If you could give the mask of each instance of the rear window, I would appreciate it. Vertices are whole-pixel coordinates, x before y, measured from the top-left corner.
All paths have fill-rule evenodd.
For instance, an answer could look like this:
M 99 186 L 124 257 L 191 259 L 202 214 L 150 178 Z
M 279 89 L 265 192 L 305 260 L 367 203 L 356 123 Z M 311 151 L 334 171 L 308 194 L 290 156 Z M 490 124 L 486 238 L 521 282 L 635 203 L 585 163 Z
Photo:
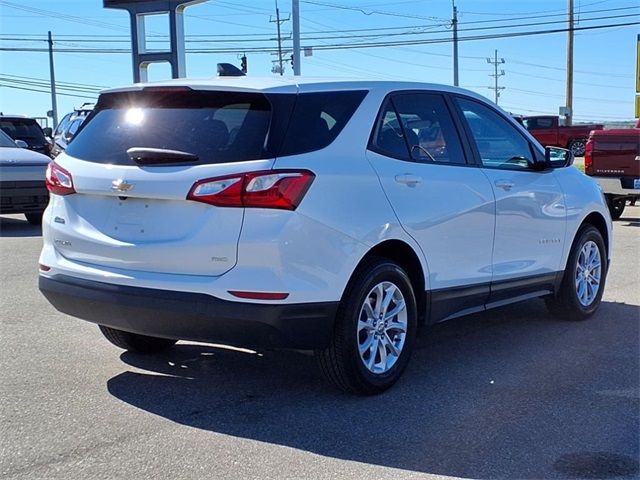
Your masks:
M 269 131 L 271 108 L 269 101 L 263 94 L 228 93 L 191 91 L 177 92 L 142 92 L 107 93 L 101 97 L 95 111 L 83 125 L 67 150 L 68 155 L 93 162 L 125 165 L 133 163 L 126 151 L 133 147 L 177 150 L 197 155 L 200 164 L 209 164 L 266 158 L 266 138 Z
M 26 142 L 30 145 L 35 144 L 44 144 L 46 141 L 42 130 L 36 121 L 32 119 L 0 119 L 0 129 L 14 140 L 22 140 Z
M 199 164 L 210 164 L 264 159 L 307 152 L 324 148 L 336 138 L 366 94 L 360 91 L 308 93 L 301 95 L 194 91 L 164 92 L 145 91 L 102 94 L 95 110 L 81 127 L 66 152 L 73 157 L 98 163 L 128 165 L 133 164 L 126 151 L 133 147 L 177 150 L 197 155 Z

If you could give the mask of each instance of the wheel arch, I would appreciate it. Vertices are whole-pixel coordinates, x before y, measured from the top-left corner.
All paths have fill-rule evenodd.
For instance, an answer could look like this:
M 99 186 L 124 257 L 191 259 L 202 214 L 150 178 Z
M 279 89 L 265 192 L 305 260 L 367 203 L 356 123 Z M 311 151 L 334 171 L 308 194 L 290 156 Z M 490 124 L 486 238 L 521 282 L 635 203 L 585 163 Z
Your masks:
M 393 261 L 403 268 L 409 277 L 416 297 L 419 323 L 425 321 L 427 306 L 427 298 L 425 276 L 426 265 L 421 262 L 420 257 L 413 247 L 403 240 L 395 239 L 390 239 L 382 242 L 369 249 L 359 262 L 354 270 L 354 275 L 371 257 L 382 257 Z
M 601 213 L 594 211 L 587 215 L 583 221 L 581 222 L 579 230 L 584 226 L 588 224 L 592 225 L 599 231 L 603 238 L 605 244 L 607 259 L 609 258 L 610 250 L 610 239 L 608 227 L 607 223 L 605 219 Z M 573 240 L 575 242 L 575 235 Z
M 604 240 L 607 260 L 610 260 L 611 244 L 610 245 L 611 238 L 607 222 L 603 214 L 597 211 L 592 211 L 584 217 L 575 231 L 568 247 L 563 261 L 564 269 L 566 269 L 571 250 L 581 229 L 586 225 L 591 225 L 599 231 Z

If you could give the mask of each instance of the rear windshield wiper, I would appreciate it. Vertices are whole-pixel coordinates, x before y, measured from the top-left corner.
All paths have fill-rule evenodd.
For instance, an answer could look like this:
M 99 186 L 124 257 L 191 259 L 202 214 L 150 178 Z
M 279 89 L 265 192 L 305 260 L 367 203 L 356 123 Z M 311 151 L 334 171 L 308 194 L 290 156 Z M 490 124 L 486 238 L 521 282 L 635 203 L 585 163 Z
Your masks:
M 199 157 L 192 153 L 175 150 L 141 147 L 132 147 L 127 150 L 127 154 L 132 161 L 140 165 L 161 164 L 184 163 L 193 163 L 198 161 Z

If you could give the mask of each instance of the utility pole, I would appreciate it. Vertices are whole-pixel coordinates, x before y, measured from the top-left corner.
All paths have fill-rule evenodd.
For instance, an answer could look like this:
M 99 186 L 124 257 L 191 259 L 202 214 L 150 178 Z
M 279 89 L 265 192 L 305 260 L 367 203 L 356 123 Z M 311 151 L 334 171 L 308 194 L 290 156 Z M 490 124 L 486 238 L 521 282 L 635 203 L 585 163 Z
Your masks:
M 505 62 L 504 58 L 498 59 L 497 48 L 494 52 L 494 59 L 487 58 L 487 62 L 494 65 L 494 74 L 490 74 L 489 76 L 494 77 L 494 87 L 487 87 L 490 89 L 494 90 L 495 96 L 495 103 L 498 104 L 498 99 L 500 96 L 500 91 L 505 89 L 505 87 L 498 87 L 498 81 L 499 77 L 506 75 L 503 69 L 498 74 L 498 65 L 506 63 Z
M 48 42 L 49 56 L 50 78 L 51 99 L 52 105 L 52 111 L 53 129 L 55 130 L 58 125 L 57 105 L 56 92 L 56 86 L 54 65 L 53 52 L 53 44 L 51 31 L 48 31 Z
M 574 15 L 573 0 L 568 0 L 568 33 L 567 56 L 566 83 L 566 100 L 565 104 L 566 108 L 565 125 L 570 126 L 572 125 L 572 121 L 573 113 L 572 109 L 573 99 L 573 56 L 574 30 Z
M 282 43 L 281 28 L 281 24 L 285 22 L 290 20 L 290 17 L 283 19 L 280 18 L 279 9 L 276 1 L 276 16 L 275 20 L 270 18 L 270 23 L 276 23 L 277 27 L 277 33 L 278 51 L 277 55 L 278 57 L 277 64 L 272 69 L 272 73 L 278 73 L 283 76 L 284 71 L 283 56 Z
M 293 71 L 295 76 L 301 75 L 300 42 L 300 25 L 299 4 L 299 0 L 292 0 L 292 12 L 293 34 Z
M 457 13 L 457 8 L 455 5 L 455 0 L 452 0 L 453 12 L 452 24 L 453 34 L 453 74 L 454 86 L 459 86 L 458 69 L 458 33 L 457 28 L 458 24 Z

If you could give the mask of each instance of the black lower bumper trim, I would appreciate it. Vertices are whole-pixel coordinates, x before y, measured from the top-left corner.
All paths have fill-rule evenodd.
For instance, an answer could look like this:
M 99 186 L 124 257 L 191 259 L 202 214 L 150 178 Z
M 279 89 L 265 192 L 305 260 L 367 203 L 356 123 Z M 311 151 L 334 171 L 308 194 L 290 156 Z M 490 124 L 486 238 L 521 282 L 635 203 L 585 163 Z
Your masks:
M 34 213 L 44 211 L 49 201 L 48 191 L 43 181 L 0 181 L 0 213 L 4 214 L 25 213 Z
M 171 291 L 127 286 L 91 281 L 62 275 L 50 277 L 39 276 L 39 287 L 42 293 L 56 309 L 64 313 L 98 324 L 126 331 L 157 337 L 217 343 L 246 347 L 258 347 L 308 349 L 325 348 L 328 344 L 332 330 L 338 302 L 269 305 L 227 301 L 206 294 Z

